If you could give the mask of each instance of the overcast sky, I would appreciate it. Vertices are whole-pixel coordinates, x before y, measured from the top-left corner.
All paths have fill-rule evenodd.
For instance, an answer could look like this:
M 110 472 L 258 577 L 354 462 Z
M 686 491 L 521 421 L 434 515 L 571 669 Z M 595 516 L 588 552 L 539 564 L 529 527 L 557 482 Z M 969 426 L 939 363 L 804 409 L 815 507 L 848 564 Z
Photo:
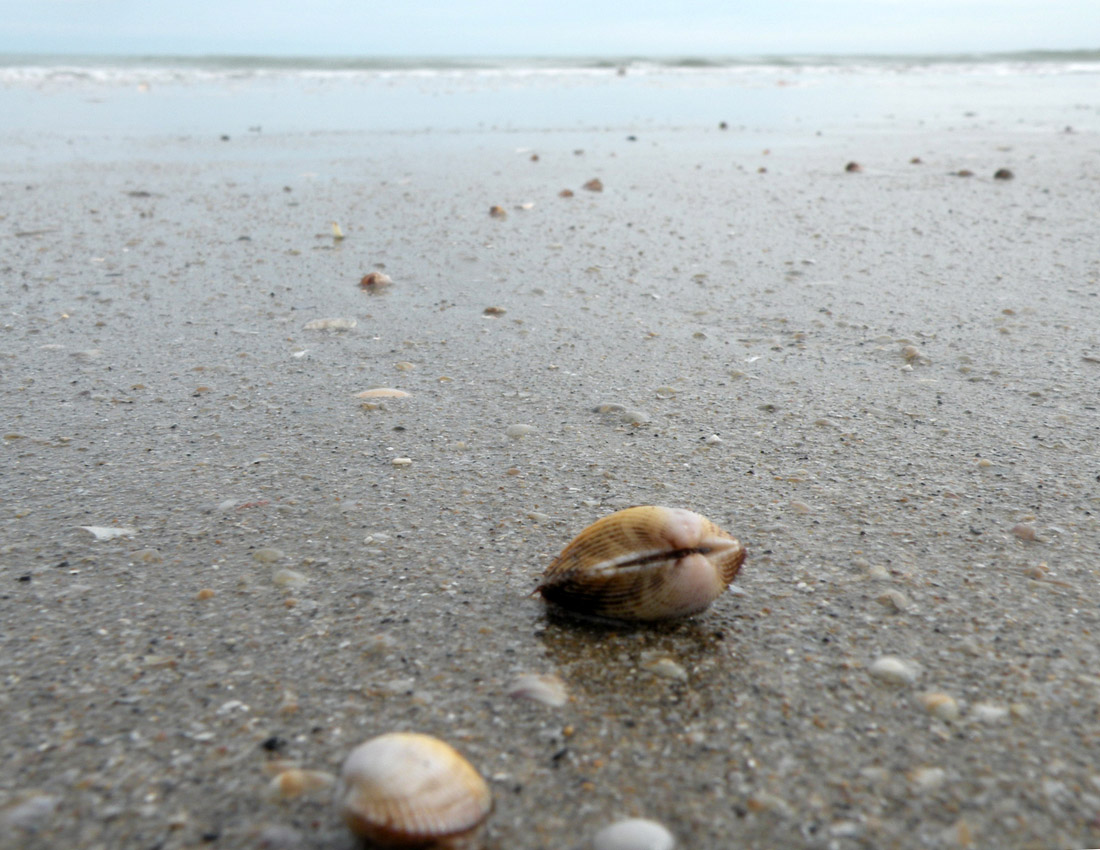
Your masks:
M 535 0 L 310 0 L 301 3 L 282 0 L 0 0 L 0 52 L 39 52 L 161 54 L 380 55 L 544 55 L 726 55 L 788 53 L 928 53 L 1100 48 L 1100 0 L 724 0 Z

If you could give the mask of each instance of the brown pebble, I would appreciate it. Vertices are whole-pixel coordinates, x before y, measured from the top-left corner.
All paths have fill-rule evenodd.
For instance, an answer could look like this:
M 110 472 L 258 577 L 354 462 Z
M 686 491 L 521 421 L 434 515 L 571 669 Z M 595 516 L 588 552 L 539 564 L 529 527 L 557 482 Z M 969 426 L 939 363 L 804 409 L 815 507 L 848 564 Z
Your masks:
M 759 166 L 756 172 L 762 174 L 767 173 L 767 168 L 763 166 Z
M 197 593 L 196 598 L 201 601 L 208 600 L 212 598 L 216 595 L 214 590 L 209 588 L 203 588 Z
M 1006 168 L 999 168 L 994 174 L 994 179 L 1003 180 L 1010 180 L 1014 178 L 1014 175 L 1012 171 Z
M 860 164 L 854 161 L 849 161 L 845 167 L 845 171 L 851 173 L 862 172 L 863 168 Z
M 559 196 L 565 198 L 569 198 L 574 196 L 574 192 L 570 189 L 566 188 L 559 192 Z
M 500 316 L 505 314 L 507 312 L 504 308 L 497 306 L 490 306 L 483 309 L 483 314 L 489 316 Z
M 539 161 L 540 157 L 537 153 L 533 153 L 530 157 L 530 161 L 535 162 Z
M 1023 541 L 1033 542 L 1038 539 L 1036 531 L 1034 527 L 1025 523 L 1018 523 L 1012 527 L 1011 531 L 1017 538 Z
M 961 169 L 954 174 L 959 177 L 969 177 L 973 176 L 973 172 L 968 169 Z
M 923 163 L 922 159 L 918 156 L 915 156 L 910 159 L 910 164 L 921 164 Z
M 494 218 L 503 219 L 507 217 L 507 213 L 503 207 L 498 205 L 493 205 L 489 211 L 489 215 Z
M 583 184 L 583 189 L 594 192 L 602 192 L 604 187 L 599 178 L 593 178 Z
M 723 130 L 727 130 L 728 128 L 728 123 L 725 121 L 721 121 L 718 126 L 719 126 L 719 129 Z

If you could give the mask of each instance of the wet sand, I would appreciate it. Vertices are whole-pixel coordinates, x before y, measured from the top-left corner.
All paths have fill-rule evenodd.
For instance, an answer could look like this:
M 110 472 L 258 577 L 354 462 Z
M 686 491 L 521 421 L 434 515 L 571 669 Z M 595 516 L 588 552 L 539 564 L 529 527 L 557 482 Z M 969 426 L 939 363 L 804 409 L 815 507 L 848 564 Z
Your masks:
M 599 828 L 624 815 L 659 818 L 686 847 L 1076 848 L 1100 845 L 1097 388 L 1100 376 L 1097 136 L 961 122 L 958 128 L 784 140 L 766 151 L 744 132 L 398 134 L 117 139 L 47 157 L 21 141 L 0 174 L 0 362 L 6 470 L 0 478 L 1 845 L 16 847 L 353 847 L 325 790 L 273 800 L 272 763 L 334 773 L 354 743 L 395 728 L 431 732 L 457 745 L 491 782 L 497 807 L 482 837 L 484 848 L 584 848 Z M 550 616 L 531 592 L 548 561 L 588 522 L 626 505 L 654 503 L 693 508 L 739 536 L 750 552 L 735 588 L 701 617 L 664 627 L 603 628 Z M 561 709 L 509 697 L 508 684 L 520 672 L 557 673 L 571 696 Z M 367 408 L 357 392 L 393 386 L 411 394 Z M 884 655 L 902 659 L 898 683 L 870 671 Z M 376 296 L 357 284 L 372 269 L 394 281 Z M 354 318 L 349 331 L 307 330 L 307 322 Z M 82 527 L 131 529 L 104 541 Z

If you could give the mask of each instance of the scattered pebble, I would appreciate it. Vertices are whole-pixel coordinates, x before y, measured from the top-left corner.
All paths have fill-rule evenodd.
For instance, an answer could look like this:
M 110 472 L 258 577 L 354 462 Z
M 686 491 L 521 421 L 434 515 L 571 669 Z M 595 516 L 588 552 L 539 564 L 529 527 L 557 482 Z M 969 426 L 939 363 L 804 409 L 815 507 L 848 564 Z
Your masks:
M 508 426 L 505 431 L 506 436 L 512 439 L 520 439 L 536 431 L 533 426 L 525 424 L 514 424 Z
M 336 332 L 345 332 L 354 328 L 357 326 L 357 320 L 353 318 L 325 318 L 310 320 L 303 326 L 305 330 L 316 330 Z
M 598 178 L 592 178 L 583 184 L 583 188 L 588 191 L 595 192 L 602 192 L 604 188 L 602 181 Z
M 676 395 L 676 390 L 673 386 L 664 385 L 656 388 L 655 392 L 658 397 L 663 398 L 669 398 Z
M 1018 523 L 1012 527 L 1011 531 L 1014 536 L 1023 541 L 1030 542 L 1034 542 L 1038 540 L 1038 536 L 1034 527 L 1026 523 Z
M 508 695 L 514 698 L 530 700 L 554 707 L 564 706 L 568 700 L 568 694 L 565 684 L 558 676 L 551 674 L 532 674 L 528 673 L 516 676 L 508 686 Z
M 410 466 L 413 462 L 411 458 L 407 457 L 396 457 L 391 460 L 391 464 L 396 467 L 405 467 Z
M 969 712 L 969 716 L 974 722 L 983 723 L 994 723 L 999 722 L 1005 719 L 1009 716 L 1010 712 L 1009 708 L 1005 706 L 984 702 L 973 705 Z
M 883 656 L 872 663 L 868 669 L 869 674 L 880 680 L 891 684 L 904 685 L 912 684 L 918 677 L 918 671 L 915 665 L 894 656 Z
M 498 317 L 503 315 L 507 312 L 504 308 L 497 306 L 490 306 L 483 309 L 483 314 L 487 316 Z
M 272 547 L 263 547 L 252 552 L 252 559 L 260 563 L 273 563 L 283 558 L 285 553 L 280 549 Z
M 896 612 L 901 612 L 907 609 L 909 605 L 909 601 L 905 595 L 900 591 L 895 589 L 888 589 L 876 597 L 876 601 L 882 605 Z
M 282 568 L 275 572 L 273 576 L 273 581 L 275 585 L 291 590 L 295 590 L 299 589 L 309 582 L 308 577 L 297 571 L 286 568 Z
M 504 219 L 508 216 L 506 211 L 501 205 L 494 205 L 490 207 L 489 213 L 490 217 L 498 219 Z
M 559 196 L 563 198 L 570 198 L 574 196 L 574 192 L 570 189 L 566 188 L 567 189 L 563 189 L 559 192 Z
M 18 798 L 0 810 L 0 824 L 3 832 L 7 833 L 10 839 L 10 830 L 36 831 L 45 827 L 58 808 L 62 798 L 55 795 L 33 792 Z
M 929 692 L 921 695 L 920 700 L 926 711 L 938 719 L 946 721 L 953 721 L 958 719 L 960 712 L 958 702 L 951 695 L 941 692 Z
M 216 594 L 214 590 L 210 588 L 202 588 L 196 595 L 196 599 L 200 601 L 205 601 L 213 598 Z
M 845 171 L 851 173 L 857 173 L 863 171 L 863 167 L 859 163 L 854 161 L 849 161 L 845 167 Z
M 93 535 L 96 540 L 110 540 L 122 537 L 132 537 L 137 533 L 135 529 L 127 527 L 80 526 L 80 528 L 87 531 Z
M 415 364 L 409 361 L 403 361 L 397 361 L 394 365 L 395 369 L 399 371 L 410 371 L 416 368 Z
M 704 439 L 704 443 L 709 445 L 713 445 L 718 444 L 723 442 L 722 438 L 717 434 L 712 434 Z
M 955 172 L 955 176 L 962 177 L 969 177 L 973 176 L 973 172 L 968 169 L 960 169 L 959 171 Z
M 1012 171 L 1006 168 L 1000 168 L 993 175 L 994 179 L 1003 180 L 1010 180 L 1014 178 L 1014 175 Z
M 594 836 L 592 844 L 593 850 L 672 850 L 675 845 L 675 839 L 665 826 L 657 821 L 635 818 L 620 821 L 602 829 Z
M 638 409 L 623 410 L 619 415 L 619 419 L 623 424 L 638 425 L 647 424 L 650 420 L 650 416 L 646 411 Z
M 652 655 L 646 652 L 642 657 L 641 668 L 660 677 L 676 681 L 686 682 L 689 677 L 686 669 L 672 658 L 665 655 Z
M 907 773 L 907 777 L 916 791 L 923 793 L 930 792 L 942 786 L 946 779 L 947 774 L 943 768 L 938 767 L 920 766 Z

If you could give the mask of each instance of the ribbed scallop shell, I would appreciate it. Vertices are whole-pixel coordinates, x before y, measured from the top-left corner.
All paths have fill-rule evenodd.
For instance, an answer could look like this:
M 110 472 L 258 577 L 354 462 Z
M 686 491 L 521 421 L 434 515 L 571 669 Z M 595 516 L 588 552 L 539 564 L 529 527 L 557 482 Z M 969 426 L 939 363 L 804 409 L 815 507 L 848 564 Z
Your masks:
M 688 510 L 655 506 L 637 506 L 605 516 L 582 531 L 549 566 L 537 591 L 548 601 L 580 613 L 623 620 L 659 620 L 695 614 L 705 610 L 732 582 L 746 556 L 742 544 L 703 516 Z
M 431 736 L 414 733 L 390 733 L 369 740 L 352 751 L 343 765 L 338 800 L 345 822 L 351 831 L 374 844 L 386 847 L 423 847 L 470 832 L 487 817 L 492 807 L 492 796 L 487 784 L 469 762 L 448 744 Z

